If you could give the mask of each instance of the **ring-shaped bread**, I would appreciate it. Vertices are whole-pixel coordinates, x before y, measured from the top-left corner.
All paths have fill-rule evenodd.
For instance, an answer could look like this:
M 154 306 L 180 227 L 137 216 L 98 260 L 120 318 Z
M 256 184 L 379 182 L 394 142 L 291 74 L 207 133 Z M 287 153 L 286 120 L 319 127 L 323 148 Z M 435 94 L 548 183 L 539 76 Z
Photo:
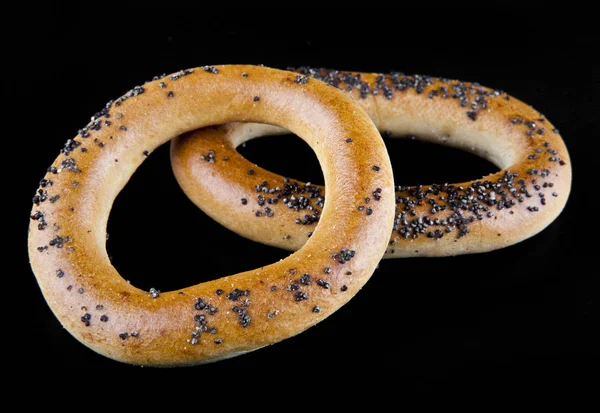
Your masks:
M 197 364 L 235 356 L 279 341 L 299 333 L 322 320 L 346 303 L 368 280 L 385 251 L 394 216 L 394 189 L 391 167 L 385 146 L 370 118 L 351 98 L 321 82 L 298 83 L 294 73 L 253 66 L 212 66 L 178 72 L 137 87 L 122 97 L 108 104 L 76 138 L 69 140 L 42 180 L 34 199 L 29 236 L 29 253 L 32 268 L 47 302 L 64 327 L 81 342 L 99 353 L 119 361 L 143 365 L 168 366 Z M 211 125 L 245 121 L 275 124 L 292 131 L 306 140 L 318 156 L 329 190 L 319 228 L 305 246 L 287 258 L 272 265 L 169 292 L 143 291 L 128 283 L 111 264 L 105 248 L 107 222 L 114 199 L 140 165 L 155 148 L 182 133 Z M 363 199 L 375 191 L 381 195 L 372 205 L 373 213 L 368 216 L 356 210 Z M 164 261 L 175 257 L 158 257 Z
M 396 187 L 397 212 L 385 257 L 446 256 L 484 252 L 508 246 L 533 236 L 552 222 L 565 206 L 571 187 L 571 169 L 568 152 L 558 130 L 542 115 L 531 107 L 503 92 L 471 83 L 423 76 L 408 76 L 397 73 L 386 75 L 300 68 L 296 82 L 309 84 L 316 78 L 350 94 L 369 115 L 384 137 L 412 137 L 466 150 L 489 160 L 502 170 L 477 180 L 462 183 Z M 179 184 L 194 203 L 222 225 L 249 239 L 290 250 L 297 250 L 309 239 L 319 221 L 326 196 L 324 187 L 285 178 L 252 164 L 236 151 L 236 147 L 251 139 L 262 136 L 289 133 L 285 129 L 263 124 L 237 123 L 194 131 L 173 140 L 171 148 L 172 165 Z M 374 192 L 366 195 L 356 208 L 364 215 L 371 214 L 380 194 Z M 422 167 L 428 168 L 428 155 L 421 153 Z M 280 154 L 294 162 L 293 154 Z M 453 168 L 453 159 L 448 159 L 448 168 Z

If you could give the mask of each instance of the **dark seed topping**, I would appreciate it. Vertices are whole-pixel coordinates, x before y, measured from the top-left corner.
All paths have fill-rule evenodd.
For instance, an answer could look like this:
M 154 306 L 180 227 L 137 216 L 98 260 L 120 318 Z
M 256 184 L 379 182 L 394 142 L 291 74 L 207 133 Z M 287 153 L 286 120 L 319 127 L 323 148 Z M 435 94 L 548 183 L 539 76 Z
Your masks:
M 234 306 L 233 305 L 232 310 L 232 311 L 238 314 L 238 319 L 243 328 L 247 328 L 251 321 L 251 317 L 247 314 L 247 309 L 242 307 Z
M 321 279 L 320 278 L 317 282 L 318 285 L 323 288 L 328 289 L 329 289 L 330 286 L 329 283 L 328 283 Z
M 202 69 L 207 72 L 214 74 L 218 74 L 219 73 L 218 69 L 212 66 L 203 66 Z
M 215 163 L 216 161 L 216 155 L 215 151 L 211 150 L 210 149 L 207 153 L 207 155 L 201 155 L 201 158 L 205 161 L 211 163 Z
M 44 230 L 47 226 L 48 225 L 45 219 L 45 213 L 42 211 L 37 210 L 34 214 L 33 214 L 29 217 L 33 220 L 39 221 L 38 222 L 38 230 Z M 34 203 L 36 203 L 36 200 L 34 196 Z
M 64 148 L 61 151 L 62 154 L 67 155 L 81 145 L 81 142 L 76 141 L 71 139 L 69 139 L 65 144 Z
M 49 246 L 53 246 L 57 248 L 63 248 L 65 242 L 69 242 L 70 238 L 68 237 L 64 237 L 64 238 L 60 236 L 56 236 L 56 237 L 49 241 Z
M 295 295 L 295 299 L 296 301 L 300 301 L 307 300 L 309 295 L 304 292 L 298 291 Z
M 154 288 L 151 288 L 149 292 L 154 299 L 159 297 L 160 295 L 160 291 Z
M 310 274 L 304 274 L 300 277 L 299 282 L 299 283 L 305 285 L 309 285 L 311 281 L 311 277 Z
M 338 252 L 333 254 L 332 257 L 338 261 L 339 263 L 343 264 L 346 262 L 351 260 L 355 255 L 355 251 L 343 248 Z
M 56 275 L 58 278 L 62 278 L 65 274 L 63 270 L 62 269 L 58 269 L 57 271 L 56 269 Z
M 300 84 L 305 84 L 308 82 L 309 78 L 308 76 L 298 75 L 297 75 L 294 81 L 295 83 Z
M 345 285 L 341 285 L 343 286 L 339 289 L 343 292 L 347 291 L 348 287 Z
M 78 173 L 82 171 L 77 168 L 76 161 L 72 158 L 67 158 L 61 162 L 61 166 L 63 170 L 69 171 L 71 172 Z
M 40 203 L 45 201 L 48 197 L 47 191 L 40 189 L 39 188 L 35 196 L 33 197 L 32 202 L 37 205 L 41 204 Z
M 232 301 L 237 301 L 242 297 L 246 297 L 250 295 L 250 290 L 241 290 L 236 288 L 225 296 L 227 298 Z
M 87 313 L 81 317 L 81 321 L 83 322 L 86 327 L 89 327 L 91 323 L 91 314 Z
M 107 315 L 103 315 L 100 317 L 100 321 L 103 322 L 107 322 L 109 319 Z
M 190 74 L 193 73 L 193 69 L 185 69 L 187 70 L 182 70 L 170 76 L 169 77 L 170 80 L 177 80 L 182 77 Z M 206 70 L 207 65 L 202 69 Z
M 315 306 L 312 310 L 313 313 L 319 313 L 321 311 L 319 306 Z
M 200 298 L 196 298 L 196 301 L 194 305 L 194 309 L 197 310 L 204 310 L 206 307 L 207 309 L 208 304 L 204 302 L 205 301 Z

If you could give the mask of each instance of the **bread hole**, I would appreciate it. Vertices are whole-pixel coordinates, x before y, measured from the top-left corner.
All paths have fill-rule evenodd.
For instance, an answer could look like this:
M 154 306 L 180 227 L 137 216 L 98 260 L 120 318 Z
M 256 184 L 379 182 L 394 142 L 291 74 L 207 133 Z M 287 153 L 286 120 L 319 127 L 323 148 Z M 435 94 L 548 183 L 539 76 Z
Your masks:
M 147 291 L 154 287 L 162 292 L 174 290 L 267 265 L 286 257 L 289 252 L 250 241 L 219 225 L 195 206 L 181 190 L 175 179 L 170 166 L 168 143 L 154 151 L 135 173 L 116 199 L 109 218 L 107 231 L 110 236 L 107 241 L 107 251 L 113 264 L 120 274 L 133 285 Z M 494 165 L 483 159 L 464 151 L 411 139 L 394 139 L 385 139 L 393 166 L 396 185 L 408 185 L 450 182 L 461 182 L 475 179 L 498 170 Z M 315 155 L 305 142 L 291 134 L 255 139 L 238 148 L 239 152 L 252 162 L 268 170 L 303 181 L 323 185 L 323 176 Z
M 396 185 L 413 185 L 439 183 L 457 183 L 478 179 L 484 176 L 499 171 L 498 167 L 487 160 L 463 150 L 422 141 L 417 137 L 389 138 L 385 139 L 392 164 Z M 265 169 L 283 176 L 316 184 L 323 184 L 323 175 L 315 154 L 306 143 L 295 135 L 290 134 L 278 136 L 269 136 L 251 140 L 237 148 L 238 152 L 251 162 Z M 439 143 L 445 143 L 453 139 L 445 136 L 446 140 L 440 139 Z
M 223 227 L 214 221 L 191 202 L 178 185 L 171 169 L 168 143 L 155 150 L 138 169 L 115 200 L 108 222 L 107 251 L 112 263 L 121 276 L 137 287 L 146 291 L 155 288 L 163 292 L 175 290 L 267 265 L 286 257 L 289 252 L 250 241 Z

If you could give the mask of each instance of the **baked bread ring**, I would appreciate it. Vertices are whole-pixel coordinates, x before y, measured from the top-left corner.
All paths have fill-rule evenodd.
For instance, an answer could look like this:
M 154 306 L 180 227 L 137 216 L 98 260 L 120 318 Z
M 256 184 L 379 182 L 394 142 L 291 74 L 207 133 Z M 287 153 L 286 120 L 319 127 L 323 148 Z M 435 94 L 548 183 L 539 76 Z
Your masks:
M 394 216 L 394 185 L 388 154 L 377 130 L 367 115 L 351 98 L 321 82 L 297 83 L 295 73 L 253 66 L 215 66 L 182 71 L 139 86 L 105 107 L 78 136 L 68 142 L 43 179 L 35 196 L 28 241 L 31 266 L 47 302 L 64 327 L 82 343 L 101 354 L 123 362 L 151 366 L 190 365 L 232 357 L 276 342 L 299 333 L 322 320 L 346 303 L 368 280 L 385 251 Z M 136 169 L 157 146 L 182 133 L 211 125 L 248 121 L 280 125 L 304 138 L 315 151 L 322 165 L 329 192 L 319 229 L 305 246 L 287 258 L 271 265 L 171 292 L 143 291 L 129 284 L 110 263 L 105 247 L 107 221 L 113 201 Z M 370 216 L 357 212 L 356 207 L 364 197 L 376 190 L 382 195 Z M 372 169 L 374 164 L 381 166 L 379 172 Z
M 403 137 L 414 135 L 424 140 L 463 149 L 484 157 L 499 167 L 500 171 L 471 182 L 413 187 L 396 186 L 396 218 L 385 257 L 446 256 L 484 252 L 508 246 L 530 237 L 542 230 L 560 214 L 568 198 L 571 182 L 571 169 L 567 149 L 557 129 L 539 112 L 503 92 L 464 82 L 420 76 L 366 74 L 301 68 L 295 81 L 309 84 L 316 78 L 349 93 L 368 114 L 385 137 Z M 224 226 L 247 238 L 289 250 L 298 250 L 314 232 L 324 204 L 325 191 L 323 187 L 290 180 L 265 170 L 247 161 L 234 148 L 255 137 L 286 133 L 283 129 L 268 125 L 236 123 L 190 132 L 172 141 L 171 154 L 173 169 L 179 183 L 189 198 L 207 214 Z M 360 214 L 370 214 L 379 197 L 378 192 L 368 193 L 356 208 Z M 377 171 L 380 165 L 374 164 L 370 167 Z M 425 168 L 427 156 L 423 155 Z

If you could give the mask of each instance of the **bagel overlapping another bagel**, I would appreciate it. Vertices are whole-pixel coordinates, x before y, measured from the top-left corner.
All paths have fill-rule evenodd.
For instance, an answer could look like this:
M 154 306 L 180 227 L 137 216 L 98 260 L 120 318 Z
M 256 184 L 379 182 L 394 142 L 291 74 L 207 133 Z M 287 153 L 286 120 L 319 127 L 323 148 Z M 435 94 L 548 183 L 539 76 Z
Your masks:
M 539 232 L 562 211 L 570 189 L 571 171 L 567 150 L 556 129 L 537 111 L 504 93 L 468 83 L 420 76 L 378 75 L 307 69 L 290 72 L 255 66 L 229 65 L 188 69 L 147 82 L 106 105 L 74 139 L 69 139 L 43 179 L 34 197 L 28 241 L 31 266 L 47 303 L 64 327 L 78 340 L 97 352 L 118 361 L 147 366 L 178 366 L 199 364 L 236 356 L 291 337 L 319 322 L 348 302 L 368 280 L 382 257 L 439 256 L 488 251 L 518 242 Z M 156 147 L 174 138 L 170 155 L 178 182 L 192 201 L 220 223 L 248 238 L 297 252 L 272 265 L 169 292 L 143 291 L 128 283 L 111 264 L 106 252 L 106 225 L 113 201 L 138 167 Z M 472 151 L 496 163 L 503 171 L 469 183 L 395 188 L 390 160 L 378 130 L 386 136 L 413 136 Z M 245 141 L 266 134 L 281 134 L 291 130 L 311 145 L 321 165 L 327 188 L 280 177 L 248 162 L 234 149 Z

